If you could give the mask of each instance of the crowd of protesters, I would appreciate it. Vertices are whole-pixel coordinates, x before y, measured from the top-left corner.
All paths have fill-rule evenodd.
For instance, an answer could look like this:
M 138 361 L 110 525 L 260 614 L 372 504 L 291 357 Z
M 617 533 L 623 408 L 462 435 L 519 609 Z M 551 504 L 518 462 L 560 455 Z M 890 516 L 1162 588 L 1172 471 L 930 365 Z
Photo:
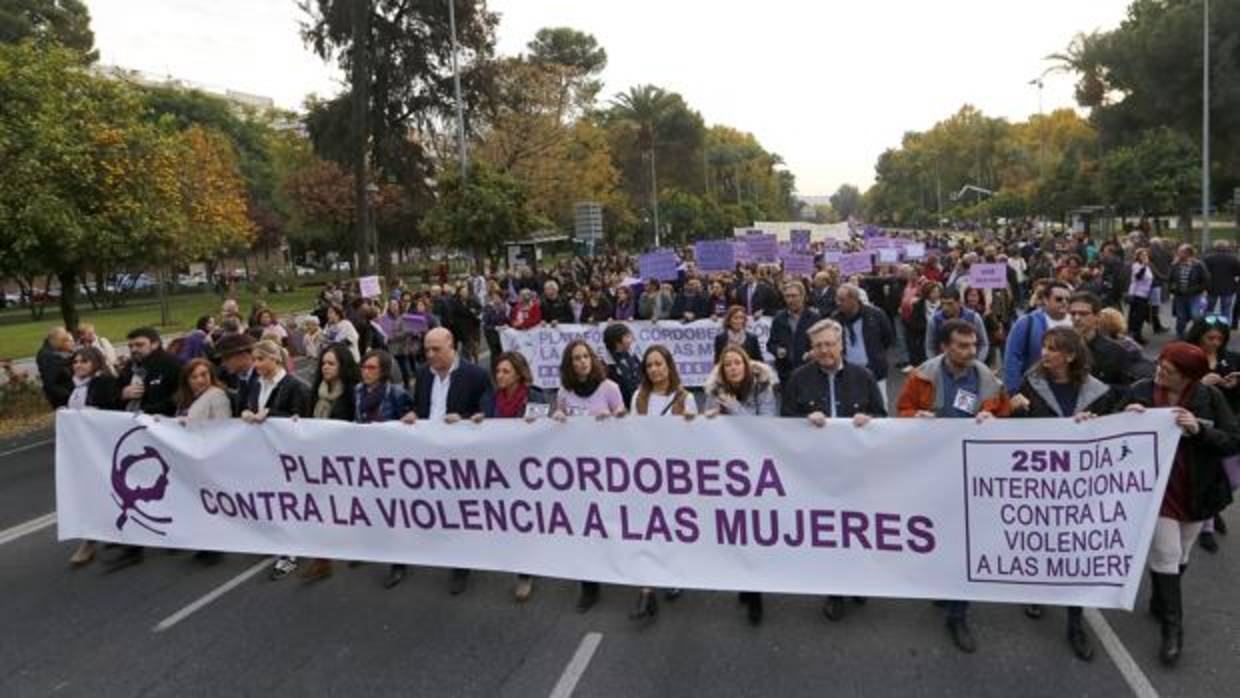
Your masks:
M 1229 349 L 1240 279 L 1240 260 L 1226 242 L 1199 258 L 1196 250 L 1135 230 L 1098 243 L 1086 234 L 1052 235 L 1014 228 L 989 234 L 905 233 L 927 246 L 926 258 L 876 266 L 871 273 L 842 277 L 816 242 L 817 269 L 809 278 L 785 275 L 778 263 L 740 264 L 729 272 L 700 273 L 688 252 L 676 280 L 637 279 L 635 258 L 617 253 L 563 261 L 540 270 L 522 269 L 429 284 L 417 292 L 395 279 L 381 298 L 363 298 L 353 288 L 326 286 L 312 315 L 285 326 L 263 305 L 244 318 L 233 300 L 167 346 L 151 327 L 130 331 L 126 359 L 89 326 L 51 332 L 37 358 L 45 392 L 53 407 L 126 410 L 189 420 L 311 418 L 367 423 L 507 419 L 619 418 L 631 414 L 682 418 L 780 417 L 807 419 L 817 427 L 842 418 L 862 429 L 875 418 L 1055 418 L 1083 420 L 1123 410 L 1171 406 L 1183 431 L 1148 558 L 1152 583 L 1150 610 L 1162 626 L 1161 660 L 1174 665 L 1182 650 L 1183 624 L 1182 581 L 1194 543 L 1213 553 L 1226 526 L 1220 516 L 1240 479 L 1240 429 L 1235 416 L 1240 398 L 1240 357 Z M 502 350 L 500 332 L 558 323 L 603 324 L 603 357 L 586 341 L 569 342 L 561 357 L 558 392 L 546 396 L 535 385 L 527 357 Z M 718 319 L 714 368 L 701 391 L 683 385 L 672 352 L 660 345 L 638 347 L 627 321 L 685 322 Z M 333 561 L 278 557 L 269 576 L 321 580 L 333 574 Z M 976 651 L 966 601 L 943 602 L 950 639 L 962 652 Z M 1067 642 L 1077 657 L 1088 661 L 1094 653 L 1079 607 L 1067 609 Z M 1170 304 L 1176 336 L 1153 361 L 1142 355 L 1146 328 L 1164 334 L 1162 306 Z M 969 269 L 979 263 L 1006 264 L 1005 288 L 972 286 Z M 632 618 L 650 621 L 659 612 L 656 589 L 641 589 Z M 823 615 L 835 621 L 866 599 L 827 596 Z M 576 608 L 587 612 L 600 598 L 600 584 L 582 580 Z M 753 624 L 763 620 L 762 594 L 742 590 L 740 597 Z M 124 546 L 107 564 L 120 568 L 142 562 L 142 549 Z M 534 577 L 518 574 L 513 595 L 521 602 L 533 594 Z M 314 361 L 311 382 L 298 377 L 292 353 Z M 466 591 L 469 570 L 451 570 L 449 592 Z M 92 561 L 95 545 L 85 541 L 72 555 L 74 566 Z M 405 580 L 406 567 L 393 564 L 382 583 L 390 589 Z M 751 319 L 772 319 L 765 344 L 749 330 Z M 903 387 L 889 395 L 888 379 L 903 373 Z M 859 234 L 838 249 L 862 249 Z M 219 555 L 201 551 L 199 559 L 214 563 Z M 1028 606 L 1027 616 L 1041 617 L 1041 606 Z M 484 341 L 490 363 L 479 366 Z

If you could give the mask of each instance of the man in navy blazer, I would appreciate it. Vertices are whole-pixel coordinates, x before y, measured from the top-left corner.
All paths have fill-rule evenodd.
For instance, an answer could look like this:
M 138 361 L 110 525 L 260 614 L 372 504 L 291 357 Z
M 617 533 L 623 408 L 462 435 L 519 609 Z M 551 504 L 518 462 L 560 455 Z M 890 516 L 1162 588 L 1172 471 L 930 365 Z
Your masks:
M 460 359 L 455 349 L 453 334 L 445 328 L 435 328 L 426 333 L 423 344 L 426 355 L 426 365 L 417 372 L 414 391 L 414 411 L 418 419 L 441 420 L 450 416 L 466 419 L 483 412 L 483 401 L 492 390 L 492 382 L 489 373 L 479 366 Z
M 459 358 L 455 349 L 455 341 L 451 332 L 445 328 L 434 328 L 426 334 L 423 341 L 427 364 L 417 372 L 414 390 L 414 410 L 402 420 L 411 424 L 420 419 L 454 422 L 484 413 L 484 404 L 493 391 L 491 378 L 487 370 Z M 469 569 L 453 569 L 449 589 L 450 594 L 456 595 L 465 591 L 468 581 Z M 405 566 L 393 564 L 385 586 L 390 588 L 400 583 L 405 575 Z

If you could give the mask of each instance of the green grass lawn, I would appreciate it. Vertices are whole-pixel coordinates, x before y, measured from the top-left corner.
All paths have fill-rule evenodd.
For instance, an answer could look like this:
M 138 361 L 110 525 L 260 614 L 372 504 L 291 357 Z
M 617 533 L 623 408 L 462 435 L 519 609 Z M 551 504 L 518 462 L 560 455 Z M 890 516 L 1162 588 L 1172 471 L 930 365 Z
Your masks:
M 79 307 L 83 322 L 93 322 L 98 333 L 119 346 L 123 344 L 125 335 L 133 328 L 145 325 L 156 326 L 162 334 L 170 335 L 186 331 L 191 328 L 201 315 L 218 314 L 221 298 L 211 291 L 173 296 L 170 300 L 170 324 L 159 325 L 160 311 L 158 303 L 152 298 L 134 299 L 121 308 L 93 310 L 84 299 Z M 27 308 L 9 308 L 0 313 L 0 358 L 19 359 L 34 356 L 50 328 L 60 324 L 60 315 L 57 306 L 48 305 L 44 319 L 32 322 Z M 264 299 L 279 315 L 311 309 L 320 291 L 319 287 L 300 287 L 291 292 L 279 294 L 255 294 L 242 292 L 236 295 L 243 313 L 247 315 L 255 299 Z

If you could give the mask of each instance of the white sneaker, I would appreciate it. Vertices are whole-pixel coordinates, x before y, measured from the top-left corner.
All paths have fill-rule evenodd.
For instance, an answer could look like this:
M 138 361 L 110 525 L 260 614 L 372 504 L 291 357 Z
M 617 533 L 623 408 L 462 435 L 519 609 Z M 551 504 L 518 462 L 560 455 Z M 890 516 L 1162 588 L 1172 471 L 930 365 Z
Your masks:
M 296 570 L 298 566 L 295 558 L 289 557 L 280 557 L 275 562 L 269 574 L 269 579 L 275 581 L 284 578 Z

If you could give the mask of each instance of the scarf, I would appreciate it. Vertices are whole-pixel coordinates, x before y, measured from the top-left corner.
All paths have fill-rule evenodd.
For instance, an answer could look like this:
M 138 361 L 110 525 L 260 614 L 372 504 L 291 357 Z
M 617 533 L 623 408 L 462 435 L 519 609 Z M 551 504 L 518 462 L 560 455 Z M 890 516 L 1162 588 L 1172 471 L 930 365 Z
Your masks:
M 383 421 L 381 410 L 385 395 L 387 386 L 381 382 L 371 386 L 362 385 L 362 395 L 358 409 L 357 420 L 362 423 L 377 422 Z
M 94 376 L 83 378 L 75 376 L 72 379 L 74 388 L 69 398 L 67 405 L 70 409 L 79 409 L 87 407 L 87 394 Z
M 747 339 L 747 332 L 744 328 L 737 333 L 729 328 L 727 331 L 727 344 L 734 344 L 738 346 L 744 347 Z
M 313 417 L 317 419 L 325 419 L 329 418 L 333 407 L 336 401 L 342 397 L 344 391 L 344 387 L 342 381 L 338 381 L 333 385 L 329 385 L 328 381 L 323 381 L 319 386 L 317 396 L 317 400 L 313 410 Z
M 571 387 L 572 392 L 583 399 L 587 399 L 592 396 L 601 384 L 601 380 L 592 374 L 581 383 Z
M 529 389 L 527 385 L 522 384 L 517 386 L 509 391 L 495 391 L 495 418 L 515 418 L 523 416 L 524 409 L 528 401 Z

